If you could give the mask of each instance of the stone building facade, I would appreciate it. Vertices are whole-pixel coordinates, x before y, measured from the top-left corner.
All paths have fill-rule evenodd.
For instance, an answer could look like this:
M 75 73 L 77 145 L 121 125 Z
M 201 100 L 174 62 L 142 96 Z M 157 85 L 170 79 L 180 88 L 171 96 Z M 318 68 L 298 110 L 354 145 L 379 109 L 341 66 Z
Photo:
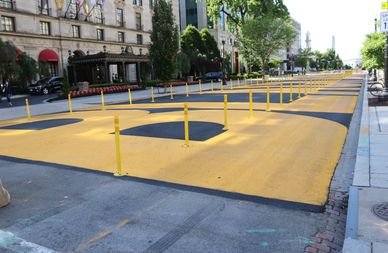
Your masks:
M 20 0 L 0 0 L 0 17 L 1 21 L 0 38 L 4 41 L 10 41 L 21 51 L 26 53 L 38 61 L 49 65 L 49 71 L 51 75 L 62 75 L 68 63 L 69 56 L 95 54 L 102 52 L 115 53 L 119 54 L 125 49 L 136 55 L 147 55 L 150 41 L 150 33 L 152 29 L 152 8 L 153 0 Z M 179 24 L 179 0 L 173 0 L 173 9 L 177 24 Z M 136 71 L 134 66 L 128 66 L 129 79 L 136 80 Z

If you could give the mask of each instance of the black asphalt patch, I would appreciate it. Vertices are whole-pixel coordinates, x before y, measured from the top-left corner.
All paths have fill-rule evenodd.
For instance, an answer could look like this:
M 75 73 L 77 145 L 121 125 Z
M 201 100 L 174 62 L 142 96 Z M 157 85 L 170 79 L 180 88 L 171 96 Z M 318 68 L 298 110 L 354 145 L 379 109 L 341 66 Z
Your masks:
M 224 94 L 216 93 L 218 94 L 190 94 L 188 98 L 186 95 L 175 95 L 172 101 L 169 96 L 155 98 L 155 103 L 182 103 L 201 102 L 206 103 L 206 102 L 210 103 L 214 102 L 215 103 L 219 103 L 224 101 Z M 249 103 L 249 93 L 228 93 L 228 103 Z M 259 102 L 263 103 L 266 102 L 266 93 L 253 93 L 253 102 Z M 270 103 L 280 103 L 280 93 L 270 93 Z M 290 97 L 289 92 L 283 92 L 283 103 L 285 104 L 289 103 Z M 136 104 L 142 104 L 147 103 L 148 105 L 151 101 L 151 99 L 145 99 L 137 101 L 136 100 Z M 293 99 L 294 101 L 298 99 L 298 94 L 293 92 Z M 122 104 L 129 104 L 127 103 L 119 103 Z
M 184 122 L 167 122 L 165 123 L 160 123 L 145 125 L 140 126 L 123 130 L 119 133 L 122 135 L 136 136 L 149 137 L 160 138 L 185 140 L 184 131 Z M 205 141 L 218 135 L 224 132 L 223 125 L 211 122 L 191 121 L 189 124 L 189 132 L 190 140 L 197 141 Z
M 322 112 L 317 112 L 297 111 L 272 111 L 275 112 L 288 114 L 305 116 L 318 118 L 332 121 L 343 125 L 348 128 L 350 124 L 352 117 L 353 114 L 349 113 L 342 113 Z
M 17 130 L 41 130 L 58 127 L 66 125 L 78 123 L 83 121 L 83 119 L 75 118 L 69 118 L 67 119 L 53 119 L 49 120 L 35 121 L 12 125 L 0 127 L 0 129 Z

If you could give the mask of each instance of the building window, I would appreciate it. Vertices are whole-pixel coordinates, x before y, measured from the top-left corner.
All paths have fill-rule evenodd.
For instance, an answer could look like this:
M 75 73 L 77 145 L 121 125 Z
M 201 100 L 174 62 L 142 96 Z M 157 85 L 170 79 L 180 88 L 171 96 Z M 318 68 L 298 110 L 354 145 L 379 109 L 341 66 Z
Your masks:
M 143 30 L 141 17 L 141 13 L 136 13 L 136 29 L 139 30 Z
M 197 6 L 197 2 L 194 0 L 186 0 L 186 21 L 188 26 L 190 24 L 196 27 L 198 27 L 198 23 Z
M 133 0 L 133 4 L 138 6 L 142 6 L 142 0 Z
M 10 32 L 15 31 L 14 17 L 12 17 L 2 16 L 1 19 L 2 30 L 4 31 L 8 31 Z
M 116 11 L 116 24 L 121 27 L 124 27 L 123 9 L 121 9 L 117 8 Z
M 13 0 L 0 0 L 0 7 L 2 8 L 13 9 Z
M 98 29 L 96 30 L 97 32 L 97 40 L 103 41 L 104 39 L 104 30 L 102 29 Z
M 93 22 L 101 24 L 105 23 L 104 22 L 103 11 L 102 11 L 103 9 L 101 4 L 99 3 L 95 5 L 91 15 L 93 19 Z
M 69 0 L 69 3 L 67 11 L 65 12 L 66 18 L 75 19 L 77 15 L 77 5 L 76 1 L 78 0 Z
M 80 38 L 81 36 L 80 30 L 80 26 L 74 25 L 72 25 L 72 29 L 73 37 L 76 38 Z
M 124 43 L 125 41 L 125 33 L 123 32 L 118 32 L 118 42 Z
M 50 24 L 49 22 L 41 21 L 40 22 L 40 31 L 41 35 L 50 35 Z
M 48 0 L 39 0 L 38 9 L 39 7 L 39 14 L 48 15 L 49 15 L 49 11 Z
M 141 34 L 137 34 L 137 44 L 143 44 L 143 36 Z

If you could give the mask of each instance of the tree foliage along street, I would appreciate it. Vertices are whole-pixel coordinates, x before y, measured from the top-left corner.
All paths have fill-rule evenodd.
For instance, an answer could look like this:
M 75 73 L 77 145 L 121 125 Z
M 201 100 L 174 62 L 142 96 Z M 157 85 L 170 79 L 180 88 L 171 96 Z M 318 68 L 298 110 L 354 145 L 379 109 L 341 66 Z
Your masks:
M 362 62 L 363 60 L 362 66 L 368 69 L 381 69 L 384 67 L 385 55 L 385 34 L 383 33 L 371 33 L 373 34 L 368 34 L 367 37 L 364 42 L 362 50 Z
M 282 0 L 206 0 L 208 14 L 213 22 L 217 22 L 220 15 L 220 11 L 226 15 L 228 20 L 229 24 L 239 28 L 244 24 L 248 18 L 257 19 L 261 19 L 265 14 L 271 13 L 275 17 L 283 17 L 289 15 L 287 7 L 284 5 Z
M 240 41 L 240 50 L 249 65 L 260 65 L 264 70 L 268 71 L 268 65 L 271 59 L 271 57 L 279 51 L 288 47 L 296 37 L 297 33 L 289 18 L 283 18 L 275 17 L 270 14 L 268 14 L 259 19 L 248 18 L 245 23 L 241 28 L 241 32 L 239 37 Z
M 154 70 L 155 77 L 163 81 L 167 81 L 171 79 L 176 70 L 177 61 L 177 57 L 179 49 L 179 37 L 178 28 L 176 24 L 172 9 L 172 5 L 170 1 L 162 0 L 156 0 L 154 7 L 154 14 L 152 20 L 152 24 L 151 43 L 149 49 L 150 60 Z
M 181 50 L 182 54 L 182 64 L 185 56 L 186 56 L 190 63 L 190 73 L 194 75 L 198 74 L 202 74 L 206 71 L 211 69 L 206 69 L 208 68 L 215 67 L 219 70 L 220 58 L 220 52 L 218 48 L 217 42 L 207 29 L 203 29 L 200 31 L 195 27 L 191 25 L 188 25 L 185 30 L 182 31 L 181 38 Z
M 27 84 L 31 83 L 31 82 L 35 77 L 37 73 L 37 62 L 27 54 L 17 50 L 17 48 L 10 42 L 3 42 L 0 38 L 0 77 L 9 77 L 13 86 L 17 85 L 21 88 L 26 88 Z

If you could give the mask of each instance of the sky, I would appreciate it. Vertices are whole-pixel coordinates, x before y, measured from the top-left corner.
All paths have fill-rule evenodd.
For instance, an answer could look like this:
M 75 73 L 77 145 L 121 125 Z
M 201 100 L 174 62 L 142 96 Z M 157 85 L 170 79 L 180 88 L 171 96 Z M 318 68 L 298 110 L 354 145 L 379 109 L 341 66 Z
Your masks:
M 380 19 L 381 5 L 384 0 L 292 0 L 283 0 L 284 4 L 287 6 L 292 17 L 300 23 L 302 27 L 302 47 L 305 48 L 306 32 L 309 31 L 311 36 L 311 43 L 313 50 L 325 51 L 332 46 L 332 36 L 335 35 L 336 51 L 346 63 L 352 63 L 353 59 L 360 58 L 360 52 L 366 34 L 374 32 L 374 18 Z

